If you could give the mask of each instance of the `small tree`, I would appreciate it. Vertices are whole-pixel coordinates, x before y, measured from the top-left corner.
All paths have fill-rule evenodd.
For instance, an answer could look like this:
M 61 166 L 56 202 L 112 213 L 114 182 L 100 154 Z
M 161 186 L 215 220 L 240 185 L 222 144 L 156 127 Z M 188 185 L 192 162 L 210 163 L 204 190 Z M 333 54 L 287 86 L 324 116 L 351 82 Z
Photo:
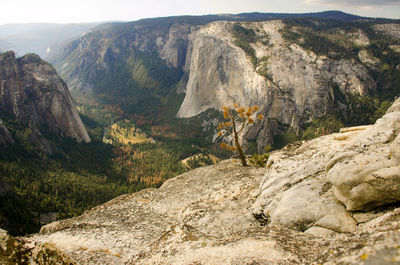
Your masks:
M 258 109 L 257 105 L 247 108 L 241 107 L 236 104 L 234 104 L 232 109 L 225 107 L 222 108 L 223 112 L 223 116 L 226 122 L 221 122 L 217 127 L 219 131 L 218 134 L 220 136 L 232 136 L 227 142 L 222 142 L 220 145 L 221 148 L 229 150 L 235 152 L 237 152 L 241 160 L 242 166 L 247 166 L 246 158 L 239 142 L 239 138 L 245 127 L 250 124 L 254 124 L 256 113 Z M 261 120 L 264 115 L 260 114 L 256 117 Z M 240 129 L 237 127 L 240 126 Z

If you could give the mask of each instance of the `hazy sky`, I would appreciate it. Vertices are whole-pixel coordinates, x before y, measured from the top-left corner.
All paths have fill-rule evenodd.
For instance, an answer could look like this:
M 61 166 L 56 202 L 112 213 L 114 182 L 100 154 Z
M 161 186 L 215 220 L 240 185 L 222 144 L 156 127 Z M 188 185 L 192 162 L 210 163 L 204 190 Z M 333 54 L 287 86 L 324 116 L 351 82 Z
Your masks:
M 315 12 L 334 9 L 354 14 L 373 17 L 400 18 L 400 0 L 0 0 L 1 11 L 0 20 L 0 24 L 35 22 L 56 22 L 60 23 L 83 22 L 92 22 L 116 20 L 123 20 L 130 21 L 143 18 L 163 16 L 212 14 L 225 13 L 258 12 L 286 12 L 290 13 Z

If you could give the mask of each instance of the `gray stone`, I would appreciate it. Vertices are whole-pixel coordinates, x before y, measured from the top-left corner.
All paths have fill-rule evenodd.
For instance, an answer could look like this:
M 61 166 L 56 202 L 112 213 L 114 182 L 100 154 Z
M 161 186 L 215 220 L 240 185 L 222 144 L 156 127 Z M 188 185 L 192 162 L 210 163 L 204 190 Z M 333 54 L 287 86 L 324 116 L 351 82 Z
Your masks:
M 271 154 L 267 166 L 267 172 L 260 185 L 260 193 L 253 207 L 253 213 L 274 225 L 280 225 L 302 231 L 309 229 L 315 226 L 325 228 L 337 232 L 356 232 L 357 222 L 348 211 L 367 211 L 383 205 L 394 203 L 400 201 L 400 172 L 399 153 L 400 111 L 395 107 L 400 103 L 399 98 L 385 116 L 380 119 L 372 126 L 361 126 L 343 129 L 339 133 L 322 137 L 307 142 L 287 146 L 283 150 Z
M 400 112 L 393 108 L 373 126 L 360 133 L 351 143 L 352 151 L 346 157 L 339 157 L 344 152 L 336 154 L 330 163 L 327 174 L 328 179 L 333 183 L 335 194 L 339 200 L 346 205 L 347 210 L 354 211 L 366 211 L 375 208 L 379 206 L 396 202 L 400 200 L 400 166 L 399 157 L 400 143 L 399 139 L 400 123 Z
M 49 64 L 39 58 L 39 56 L 32 54 L 28 54 L 16 60 L 14 52 L 8 52 L 0 55 L 0 66 L 2 70 L 0 74 L 0 110 L 6 115 L 19 121 L 30 129 L 30 139 L 33 143 L 46 151 L 51 152 L 51 148 L 46 140 L 41 134 L 39 128 L 41 126 L 47 127 L 50 131 L 59 135 L 72 138 L 79 142 L 89 142 L 90 139 L 76 109 L 67 87 L 63 80 L 59 77 L 55 69 Z

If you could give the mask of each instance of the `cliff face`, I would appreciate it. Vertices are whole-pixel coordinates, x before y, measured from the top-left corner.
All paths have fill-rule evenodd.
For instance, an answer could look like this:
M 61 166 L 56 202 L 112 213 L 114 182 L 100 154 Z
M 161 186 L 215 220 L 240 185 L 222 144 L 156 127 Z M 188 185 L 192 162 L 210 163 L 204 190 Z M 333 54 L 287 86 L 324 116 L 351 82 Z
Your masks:
M 48 142 L 43 136 L 43 126 L 47 130 L 58 135 L 72 138 L 79 142 L 89 142 L 90 139 L 81 121 L 66 85 L 51 65 L 41 60 L 37 55 L 29 54 L 17 59 L 12 51 L 0 55 L 0 102 L 1 116 L 5 121 L 6 119 L 16 121 L 30 129 L 29 135 L 30 141 L 47 151 L 52 152 Z M 10 134 L 5 131 L 5 127 L 2 123 L 2 138 L 10 140 Z
M 72 90 L 91 92 L 95 99 L 103 103 L 117 105 L 127 113 L 135 113 L 140 109 L 143 113 L 143 107 L 136 107 L 141 103 L 157 99 L 160 106 L 166 97 L 176 91 L 186 94 L 177 114 L 181 118 L 193 117 L 209 109 L 220 110 L 223 105 L 231 105 L 234 101 L 245 106 L 257 104 L 266 118 L 244 134 L 244 140 L 257 140 L 259 150 L 273 141 L 273 137 L 288 130 L 300 133 L 309 122 L 328 113 L 334 113 L 346 122 L 352 116 L 357 103 L 350 103 L 350 96 L 383 95 L 389 90 L 396 90 L 399 82 L 394 69 L 400 63 L 395 45 L 374 45 L 382 39 L 395 43 L 397 39 L 398 24 L 380 24 L 332 22 L 324 20 L 314 20 L 299 22 L 283 20 L 271 20 L 259 22 L 243 22 L 219 21 L 208 23 L 200 22 L 193 18 L 178 17 L 119 24 L 92 32 L 69 44 L 62 53 L 52 59 L 57 68 Z M 242 35 L 250 34 L 251 39 L 240 39 Z M 393 92 L 388 98 L 393 98 Z
M 55 222 L 43 227 L 40 233 L 25 239 L 29 246 L 51 246 L 66 259 L 75 260 L 77 264 L 312 264 L 385 264 L 387 260 L 398 261 L 400 257 L 398 253 L 400 221 L 399 201 L 400 165 L 400 100 L 397 100 L 385 116 L 374 125 L 342 129 L 341 133 L 321 137 L 308 142 L 299 142 L 272 154 L 266 168 L 242 167 L 237 160 L 228 160 L 216 165 L 196 169 L 169 180 L 158 189 L 146 189 L 134 194 L 121 196 L 105 204 L 96 207 L 79 217 Z
M 186 67 L 189 73 L 189 76 L 185 91 L 186 95 L 181 107 L 177 115 L 180 117 L 192 117 L 210 108 L 221 109 L 222 106 L 236 102 L 243 105 L 265 103 L 267 96 L 266 85 L 263 77 L 257 74 L 252 67 L 243 51 L 232 43 L 233 39 L 230 30 L 232 24 L 228 22 L 215 22 L 191 33 L 190 40 L 188 63 Z
M 368 68 L 356 60 L 343 58 L 331 59 L 326 56 L 319 56 L 313 52 L 283 38 L 281 33 L 285 25 L 281 21 L 244 23 L 244 26 L 256 32 L 258 41 L 250 44 L 255 51 L 255 57 L 251 58 L 237 45 L 233 32 L 234 22 L 215 22 L 191 33 L 187 67 L 189 74 L 186 89 L 186 95 L 177 115 L 181 117 L 192 117 L 210 108 L 219 109 L 225 105 L 231 105 L 235 102 L 243 106 L 258 105 L 267 119 L 255 127 L 248 133 L 247 138 L 256 138 L 261 143 L 265 144 L 271 141 L 272 136 L 285 128 L 290 128 L 297 132 L 308 122 L 314 118 L 325 114 L 334 109 L 339 108 L 343 116 L 349 115 L 345 101 L 339 102 L 337 98 L 350 93 L 363 96 L 373 94 L 376 90 L 377 86 Z M 361 37 L 355 35 L 350 41 L 361 42 Z M 257 61 L 256 65 L 252 64 L 252 59 Z M 280 128 L 274 128 L 276 124 L 280 124 Z
M 62 54 L 57 54 L 50 60 L 56 67 L 71 89 L 90 93 L 94 88 L 96 92 L 103 92 L 106 74 L 116 83 L 112 90 L 120 89 L 117 83 L 124 82 L 122 86 L 128 86 L 131 90 L 146 88 L 156 89 L 169 83 L 158 75 L 157 68 L 163 65 L 162 71 L 165 71 L 164 75 L 173 75 L 167 66 L 174 68 L 183 66 L 186 59 L 187 36 L 191 26 L 184 24 L 167 24 L 153 25 L 129 23 L 114 26 L 85 34 L 77 41 L 73 42 L 66 46 Z M 114 80 L 120 77 L 124 80 Z

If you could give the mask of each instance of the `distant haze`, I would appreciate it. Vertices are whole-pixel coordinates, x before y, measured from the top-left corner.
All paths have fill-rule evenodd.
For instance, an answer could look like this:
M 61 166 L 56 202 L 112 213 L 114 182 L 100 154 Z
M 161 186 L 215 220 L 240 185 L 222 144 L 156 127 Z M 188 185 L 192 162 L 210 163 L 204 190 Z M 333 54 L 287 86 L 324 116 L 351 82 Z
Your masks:
M 47 24 L 35 23 L 33 24 L 12 24 L 0 25 L 0 51 L 14 50 L 17 56 L 21 56 L 29 52 L 36 53 L 45 59 L 51 48 L 62 43 L 76 38 L 96 25 L 95 23 L 71 24 Z
M 141 1 L 137 0 L 115 0 L 111 1 L 105 0 L 34 0 L 2 0 L 1 5 L 2 13 L 0 17 L 0 24 L 41 22 L 52 23 L 75 23 L 109 21 L 130 21 L 145 18 L 164 16 L 216 14 L 223 13 L 262 12 L 296 13 L 313 12 L 317 12 L 329 9 L 335 9 L 358 15 L 371 17 L 400 18 L 400 0 L 282 0 L 278 1 L 272 0 L 152 0 Z

